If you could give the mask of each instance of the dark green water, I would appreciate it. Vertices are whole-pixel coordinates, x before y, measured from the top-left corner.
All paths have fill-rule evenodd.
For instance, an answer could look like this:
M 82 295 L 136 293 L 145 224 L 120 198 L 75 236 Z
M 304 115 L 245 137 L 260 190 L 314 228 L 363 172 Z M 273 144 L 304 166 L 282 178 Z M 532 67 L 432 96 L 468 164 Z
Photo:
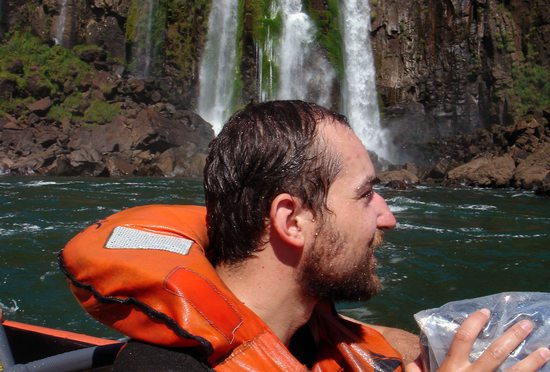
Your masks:
M 536 197 L 532 193 L 510 190 L 421 188 L 411 191 L 380 190 L 400 222 L 395 230 L 386 234 L 387 243 L 378 251 L 379 272 L 385 287 L 382 293 L 368 303 L 342 303 L 337 305 L 342 312 L 365 321 L 416 330 L 412 315 L 419 310 L 439 306 L 450 301 L 507 291 L 550 291 L 550 199 Z M 114 333 L 88 317 L 75 302 L 57 265 L 57 252 L 79 230 L 108 215 L 128 207 L 152 203 L 175 204 L 203 204 L 202 187 L 199 182 L 173 179 L 134 179 L 17 178 L 3 177 L 0 181 L 0 305 L 8 319 L 82 332 L 100 336 L 117 337 Z

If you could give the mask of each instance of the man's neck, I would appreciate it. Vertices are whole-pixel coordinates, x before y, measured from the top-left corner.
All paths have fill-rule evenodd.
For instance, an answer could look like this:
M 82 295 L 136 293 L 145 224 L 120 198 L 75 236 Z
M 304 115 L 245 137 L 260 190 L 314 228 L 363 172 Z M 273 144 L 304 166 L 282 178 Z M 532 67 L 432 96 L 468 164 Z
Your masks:
M 257 256 L 236 265 L 219 265 L 216 269 L 219 276 L 240 301 L 257 314 L 281 340 L 287 347 L 295 331 L 310 319 L 316 301 L 304 296 L 295 278 L 295 268 L 281 264 L 270 257 L 273 253 L 269 249 L 258 252 Z

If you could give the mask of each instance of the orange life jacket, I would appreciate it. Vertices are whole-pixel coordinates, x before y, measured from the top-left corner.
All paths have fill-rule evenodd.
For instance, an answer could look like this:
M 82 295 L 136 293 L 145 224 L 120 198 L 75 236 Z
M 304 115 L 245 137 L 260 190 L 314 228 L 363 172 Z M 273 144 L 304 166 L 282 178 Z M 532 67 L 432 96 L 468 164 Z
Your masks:
M 298 371 L 306 369 L 259 317 L 237 299 L 221 280 L 203 253 L 208 246 L 204 206 L 152 205 L 133 208 L 117 213 L 87 228 L 72 239 L 60 253 L 60 266 L 67 276 L 72 291 L 79 302 L 94 318 L 134 339 L 171 348 L 189 348 L 203 352 L 211 366 L 217 370 L 273 370 Z M 378 332 L 368 327 L 341 318 L 326 304 L 320 304 L 315 309 L 309 325 L 318 337 L 317 358 L 312 370 L 319 371 L 353 370 L 376 371 L 402 371 L 401 355 L 392 348 Z

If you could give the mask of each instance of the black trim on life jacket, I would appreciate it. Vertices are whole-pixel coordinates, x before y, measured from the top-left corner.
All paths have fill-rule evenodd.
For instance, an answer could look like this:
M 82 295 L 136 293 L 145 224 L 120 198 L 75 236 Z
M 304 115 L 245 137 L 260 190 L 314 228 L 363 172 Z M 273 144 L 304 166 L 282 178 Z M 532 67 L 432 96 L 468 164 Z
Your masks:
M 61 270 L 70 280 L 75 287 L 82 288 L 91 292 L 98 301 L 106 304 L 113 303 L 130 305 L 138 308 L 144 313 L 151 318 L 162 322 L 179 336 L 188 339 L 194 340 L 200 343 L 201 348 L 197 348 L 197 352 L 204 355 L 205 358 L 209 357 L 213 352 L 212 344 L 205 339 L 199 336 L 193 335 L 188 332 L 179 326 L 175 320 L 167 315 L 157 311 L 132 297 L 128 297 L 125 299 L 114 297 L 101 295 L 92 285 L 80 282 L 65 268 L 64 260 L 61 250 L 58 254 L 58 262 Z

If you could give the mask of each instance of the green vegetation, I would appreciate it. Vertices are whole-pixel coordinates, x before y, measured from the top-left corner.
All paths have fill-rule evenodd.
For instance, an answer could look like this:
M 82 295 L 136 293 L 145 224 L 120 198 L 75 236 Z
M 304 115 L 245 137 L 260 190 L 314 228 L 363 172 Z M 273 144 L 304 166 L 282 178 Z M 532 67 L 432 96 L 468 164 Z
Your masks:
M 82 45 L 77 45 L 72 48 L 73 52 L 80 57 L 82 57 L 87 54 L 99 54 L 104 53 L 104 49 L 97 45 L 93 44 L 80 44 Z
M 260 0 L 256 1 L 244 1 L 244 12 L 245 18 L 244 23 L 251 32 L 261 59 L 257 61 L 261 74 L 260 86 L 267 99 L 274 98 L 279 86 L 279 67 L 276 60 L 271 59 L 272 50 L 277 48 L 282 36 L 283 26 L 283 15 L 281 11 L 276 11 L 275 0 Z M 316 26 L 317 30 L 317 40 L 326 53 L 327 57 L 337 73 L 339 81 L 343 79 L 344 69 L 342 42 L 339 25 L 339 9 L 337 0 L 327 0 L 325 9 L 318 9 L 312 6 L 310 2 L 306 2 L 307 10 Z M 239 35 L 245 35 L 239 31 Z
M 80 113 L 86 103 L 85 103 L 81 94 L 73 94 L 60 104 L 55 105 L 51 107 L 48 113 L 48 117 L 60 122 L 64 122 L 65 120 L 76 121 L 82 121 L 89 124 L 102 124 L 110 122 L 116 115 L 120 114 L 120 108 L 117 106 L 102 100 L 92 100 L 84 111 L 84 113 Z
M 243 58 L 244 42 L 244 0 L 238 0 L 238 9 L 237 13 L 238 15 L 236 35 L 235 65 L 233 89 L 231 93 L 231 112 L 234 112 L 240 105 L 242 101 L 243 83 L 242 73 L 240 66 L 240 62 Z
M 59 122 L 63 122 L 65 120 L 71 120 L 72 118 L 72 114 L 61 106 L 59 105 L 53 105 L 48 112 L 47 116 L 52 119 Z
M 71 76 L 78 84 L 83 79 L 89 76 L 93 70 L 89 65 L 81 60 L 69 50 L 57 45 L 50 48 L 47 44 L 42 43 L 38 38 L 28 33 L 14 33 L 8 42 L 0 47 L 0 71 L 10 74 L 20 82 L 21 80 L 26 81 L 32 76 L 36 76 L 44 84 L 51 88 L 54 95 L 66 79 Z M 18 74 L 7 72 L 17 64 L 21 64 L 23 69 L 22 74 Z
M 339 25 L 339 15 L 338 0 L 327 0 L 327 6 L 328 10 L 317 10 L 310 6 L 309 11 L 317 27 L 318 33 L 317 38 L 321 45 L 327 52 L 329 60 L 335 69 L 339 80 L 342 81 L 344 76 L 344 63 L 342 46 L 343 46 L 342 38 Z
M 261 49 L 261 58 L 257 67 L 261 70 L 262 82 L 261 80 L 260 85 L 265 94 L 267 99 L 273 99 L 278 89 L 279 84 L 278 79 L 278 72 L 279 68 L 274 60 L 271 59 L 271 50 L 275 48 L 281 37 L 283 25 L 282 13 L 273 11 L 273 0 L 261 0 L 259 1 L 247 1 L 245 7 L 245 13 L 250 15 L 252 22 L 252 36 L 256 44 Z
M 509 29 L 510 25 L 514 24 L 513 17 L 510 11 L 506 8 L 504 4 L 500 3 L 497 6 L 498 11 L 493 15 L 495 24 L 498 28 L 495 33 L 495 45 L 498 50 L 504 53 L 512 53 L 516 51 L 514 43 L 514 37 L 512 33 Z
M 270 39 L 278 39 L 282 31 L 282 15 L 280 11 L 275 14 L 272 14 L 272 2 L 275 0 L 260 0 L 252 2 L 247 0 L 245 11 L 250 14 L 253 20 L 252 29 L 252 35 L 255 41 L 265 44 Z
M 116 115 L 120 114 L 120 108 L 107 102 L 99 100 L 92 100 L 89 107 L 85 111 L 83 116 L 83 120 L 88 123 L 93 123 L 102 124 L 110 122 Z
M 170 70 L 171 74 L 177 78 L 189 80 L 185 82 L 191 85 L 191 79 L 198 76 L 197 68 L 202 51 L 197 49 L 205 45 L 206 41 L 208 21 L 208 14 L 210 10 L 211 1 L 205 0 L 198 1 L 180 0 L 169 0 L 165 2 L 167 16 L 166 33 L 166 42 L 164 50 L 165 56 L 165 64 Z
M 531 111 L 539 111 L 550 105 L 550 74 L 547 69 L 532 62 L 528 61 L 514 64 L 512 69 L 513 81 L 512 93 L 518 99 L 514 107 L 515 116 L 519 118 L 524 116 Z
M 62 122 L 67 119 L 71 120 L 79 118 L 80 114 L 81 108 L 84 104 L 84 102 L 81 92 L 76 92 L 78 93 L 74 93 L 68 97 L 62 102 L 51 107 L 47 116 L 57 121 Z
M 135 40 L 137 36 L 139 22 L 141 18 L 140 5 L 139 1 L 135 0 L 130 2 L 129 8 L 128 10 L 128 14 L 125 25 L 125 38 L 127 42 L 131 42 Z
M 36 37 L 28 33 L 19 33 L 15 32 L 7 42 L 0 47 L 0 77 L 6 84 L 15 83 L 15 89 L 9 94 L 5 93 L 0 96 L 0 110 L 5 112 L 12 113 L 23 103 L 28 101 L 35 97 L 39 98 L 46 95 L 55 97 L 62 91 L 64 82 L 69 79 L 77 85 L 85 79 L 90 80 L 94 70 L 69 50 L 59 46 L 51 47 L 43 43 Z
M 22 33 L 14 32 L 6 43 L 0 46 L 0 84 L 4 90 L 0 94 L 0 115 L 8 114 L 17 115 L 24 113 L 27 109 L 25 105 L 48 95 L 55 103 L 48 112 L 48 117 L 61 122 L 68 121 L 84 120 L 90 123 L 102 124 L 109 121 L 121 110 L 116 106 L 104 101 L 92 101 L 87 110 L 82 113 L 86 105 L 81 89 L 88 89 L 97 71 L 91 66 L 78 57 L 76 53 L 93 52 L 99 52 L 99 46 L 83 46 L 75 47 L 75 52 L 57 45 L 52 47 L 44 43 L 38 38 L 29 33 Z M 68 83 L 72 88 L 73 94 L 65 97 L 64 86 Z

